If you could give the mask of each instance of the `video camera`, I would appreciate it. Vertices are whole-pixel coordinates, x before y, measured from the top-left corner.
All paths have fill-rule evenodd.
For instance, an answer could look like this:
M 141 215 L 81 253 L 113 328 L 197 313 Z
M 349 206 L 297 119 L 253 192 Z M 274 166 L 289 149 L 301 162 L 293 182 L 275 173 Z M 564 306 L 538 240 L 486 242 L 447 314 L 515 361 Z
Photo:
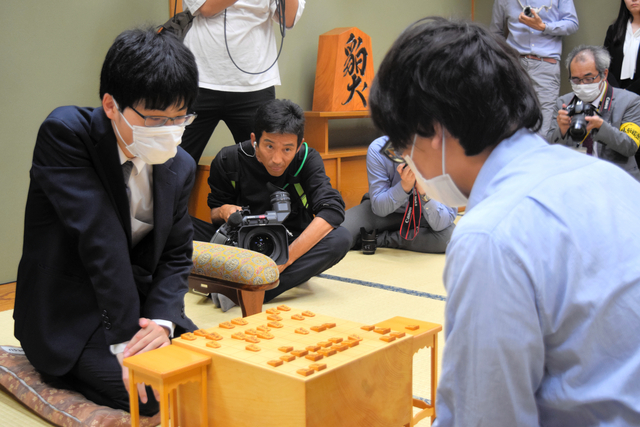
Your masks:
M 587 136 L 587 125 L 586 116 L 598 115 L 597 109 L 590 103 L 585 103 L 576 96 L 573 101 L 567 106 L 566 110 L 571 118 L 570 126 L 568 131 L 571 138 L 575 141 L 581 141 Z
M 210 242 L 248 249 L 269 256 L 279 265 L 284 264 L 288 261 L 288 236 L 289 232 L 282 223 L 288 216 L 291 210 L 289 194 L 285 191 L 280 190 L 272 193 L 270 199 L 273 210 L 260 215 L 251 215 L 250 210 L 245 208 L 230 215 L 226 223 L 217 230 Z

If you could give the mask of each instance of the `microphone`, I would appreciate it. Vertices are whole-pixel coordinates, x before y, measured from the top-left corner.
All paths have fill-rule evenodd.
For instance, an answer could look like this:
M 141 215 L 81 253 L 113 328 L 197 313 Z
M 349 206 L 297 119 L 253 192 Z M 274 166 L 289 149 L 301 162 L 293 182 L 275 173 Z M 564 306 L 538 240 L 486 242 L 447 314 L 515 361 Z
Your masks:
M 241 211 L 236 211 L 230 215 L 227 221 L 227 225 L 232 229 L 237 227 L 242 223 L 243 217 Z

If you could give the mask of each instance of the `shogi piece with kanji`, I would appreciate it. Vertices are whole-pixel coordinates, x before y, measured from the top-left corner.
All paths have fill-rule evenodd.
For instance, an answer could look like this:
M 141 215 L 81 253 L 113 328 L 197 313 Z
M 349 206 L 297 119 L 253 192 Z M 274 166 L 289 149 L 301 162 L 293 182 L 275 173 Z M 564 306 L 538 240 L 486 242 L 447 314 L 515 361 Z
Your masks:
M 367 110 L 369 93 L 374 76 L 374 71 L 371 44 L 371 38 L 360 30 L 354 27 L 349 28 L 336 28 L 321 35 L 320 34 L 317 61 L 313 100 L 313 111 L 335 112 L 340 111 L 356 111 Z
M 212 358 L 207 377 L 208 426 L 259 427 L 349 427 L 358 426 L 375 427 L 400 426 L 411 423 L 413 355 L 415 350 L 412 336 L 408 334 L 389 342 L 380 339 L 382 335 L 373 331 L 361 330 L 363 324 L 331 317 L 293 308 L 279 322 L 282 327 L 270 329 L 270 338 L 248 343 L 246 330 L 256 330 L 269 322 L 267 312 L 245 317 L 247 325 L 230 330 L 218 327 L 204 329 L 208 335 L 216 333 L 224 337 L 217 342 L 221 347 L 207 347 L 208 338 L 199 336 L 194 340 L 180 338 L 172 340 L 175 345 Z M 199 389 L 196 384 L 187 384 L 180 389 L 180 399 L 178 404 L 180 427 L 193 427 L 201 425 L 198 417 Z M 244 341 L 231 337 L 238 329 L 247 337 Z M 312 328 L 326 324 L 332 325 L 327 329 Z M 308 332 L 302 335 L 296 331 L 302 327 Z M 303 316 L 304 320 L 292 319 L 297 315 Z

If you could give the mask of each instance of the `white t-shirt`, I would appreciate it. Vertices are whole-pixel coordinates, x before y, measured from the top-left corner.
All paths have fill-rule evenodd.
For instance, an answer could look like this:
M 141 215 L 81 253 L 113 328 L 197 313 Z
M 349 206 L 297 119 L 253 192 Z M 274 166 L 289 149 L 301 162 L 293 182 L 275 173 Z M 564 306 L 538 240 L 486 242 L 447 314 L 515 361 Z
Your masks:
M 225 10 L 207 19 L 197 11 L 207 0 L 184 0 L 185 7 L 195 15 L 192 26 L 186 36 L 184 42 L 195 55 L 199 73 L 199 86 L 207 89 L 232 92 L 247 92 L 261 90 L 280 83 L 278 63 L 263 74 L 245 74 L 232 63 L 225 45 Z M 276 59 L 279 45 L 276 44 L 274 22 L 278 25 L 275 17 L 277 4 L 275 0 L 238 0 L 235 4 L 226 9 L 226 35 L 228 47 L 234 62 L 243 70 L 254 73 L 266 70 Z M 294 24 L 299 20 L 304 8 L 305 0 L 298 0 L 299 4 Z

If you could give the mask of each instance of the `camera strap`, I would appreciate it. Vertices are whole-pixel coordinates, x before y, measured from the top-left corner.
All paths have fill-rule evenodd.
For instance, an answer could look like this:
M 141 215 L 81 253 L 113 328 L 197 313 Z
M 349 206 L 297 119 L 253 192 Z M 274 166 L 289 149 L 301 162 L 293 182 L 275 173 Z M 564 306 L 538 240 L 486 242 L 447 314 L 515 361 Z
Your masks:
M 413 240 L 418 235 L 422 213 L 422 206 L 421 199 L 417 190 L 417 187 L 414 187 L 408 201 L 400 228 L 400 234 L 403 239 L 408 240 Z
M 600 103 L 597 112 L 603 120 L 603 121 L 608 122 L 611 113 L 613 101 L 613 87 L 609 83 L 605 81 L 606 88 L 604 96 L 601 98 Z M 581 143 L 581 144 L 586 150 L 586 155 L 593 155 L 593 150 L 594 142 L 591 130 L 585 137 Z M 576 99 L 575 95 L 572 101 L 573 103 Z
M 294 182 L 293 185 L 305 209 L 308 209 L 308 201 L 303 189 L 299 181 L 300 180 L 295 180 L 299 182 Z M 306 142 L 302 142 L 305 148 L 305 153 L 301 163 L 297 171 L 292 177 L 297 178 L 303 167 L 306 161 L 308 154 L 308 146 Z M 285 189 L 288 187 L 289 183 L 286 183 L 283 189 Z

